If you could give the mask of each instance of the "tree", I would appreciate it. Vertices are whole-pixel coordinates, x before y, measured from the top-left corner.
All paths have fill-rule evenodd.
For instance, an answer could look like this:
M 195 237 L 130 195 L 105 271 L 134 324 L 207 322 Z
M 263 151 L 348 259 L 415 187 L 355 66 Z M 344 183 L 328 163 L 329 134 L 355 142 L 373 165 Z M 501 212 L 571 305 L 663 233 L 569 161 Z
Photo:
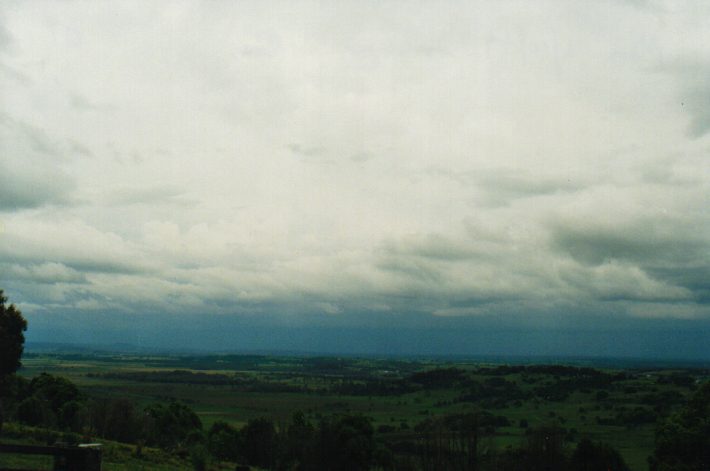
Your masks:
M 25 339 L 23 333 L 27 328 L 27 322 L 23 317 L 20 310 L 16 308 L 13 303 L 6 307 L 7 298 L 4 295 L 3 290 L 0 290 L 0 381 L 6 376 L 11 374 L 17 371 L 21 365 L 20 359 L 22 354 Z
M 710 382 L 708 382 L 698 389 L 682 410 L 657 427 L 656 434 L 656 444 L 653 456 L 650 461 L 650 469 L 654 471 L 668 471 L 672 470 L 699 471 L 710 469 Z
M 291 422 L 287 427 L 285 435 L 284 452 L 284 460 L 290 469 L 304 470 L 313 469 L 315 460 L 314 456 L 315 454 L 314 444 L 315 428 L 311 423 L 307 421 L 306 417 L 300 410 L 292 414 Z
M 565 469 L 566 461 L 564 446 L 565 429 L 555 424 L 540 427 L 531 431 L 528 435 L 528 441 L 525 451 L 525 469 L 531 471 L 560 471 Z
M 422 461 L 422 469 L 429 470 L 454 469 L 458 470 L 473 471 L 480 469 L 480 444 L 486 425 L 490 425 L 491 416 L 481 413 L 472 413 L 448 415 L 437 419 L 428 419 L 418 424 L 415 429 L 419 434 L 420 457 Z
M 629 469 L 625 463 L 619 452 L 607 444 L 601 443 L 595 443 L 588 439 L 583 439 L 578 444 L 571 457 L 571 469 L 582 471 L 608 470 L 613 471 L 628 471 Z
M 81 397 L 79 391 L 75 384 L 63 377 L 55 376 L 45 373 L 41 373 L 40 375 L 32 379 L 30 383 L 31 393 L 48 402 L 51 409 L 55 414 L 59 413 L 60 409 L 68 402 L 77 400 Z
M 211 427 L 207 434 L 208 442 L 208 449 L 213 456 L 220 460 L 238 461 L 239 457 L 239 451 L 244 448 L 241 444 L 241 437 L 240 432 L 224 421 L 216 421 Z
M 257 418 L 249 420 L 247 424 L 241 431 L 244 449 L 243 448 L 242 453 L 248 464 L 271 469 L 276 461 L 277 449 L 277 434 L 273 421 L 267 418 Z
M 344 415 L 322 420 L 318 425 L 316 449 L 318 462 L 317 469 L 325 471 L 358 471 L 369 470 L 372 466 L 374 459 L 373 455 L 375 450 L 374 431 L 368 418 L 360 415 Z
M 20 359 L 24 348 L 24 332 L 27 328 L 27 323 L 20 311 L 12 304 L 5 306 L 7 299 L 4 295 L 3 290 L 0 290 L 0 395 L 2 396 L 6 388 L 7 377 L 17 371 L 21 365 Z M 2 399 L 0 398 L 0 429 L 2 429 L 3 417 Z
M 149 404 L 144 411 L 144 417 L 143 430 L 147 444 L 152 445 L 156 445 L 166 449 L 175 448 L 185 444 L 190 432 L 202 429 L 202 425 L 198 416 L 187 406 L 178 402 L 172 402 L 167 405 L 160 403 Z
M 47 402 L 36 396 L 32 395 L 19 403 L 17 408 L 16 417 L 22 423 L 33 426 L 41 426 L 50 427 L 54 425 L 53 423 L 54 415 Z
M 136 412 L 133 404 L 130 400 L 123 398 L 118 398 L 110 401 L 107 408 L 106 415 L 104 437 L 123 442 L 131 443 L 136 441 L 140 434 L 140 426 Z

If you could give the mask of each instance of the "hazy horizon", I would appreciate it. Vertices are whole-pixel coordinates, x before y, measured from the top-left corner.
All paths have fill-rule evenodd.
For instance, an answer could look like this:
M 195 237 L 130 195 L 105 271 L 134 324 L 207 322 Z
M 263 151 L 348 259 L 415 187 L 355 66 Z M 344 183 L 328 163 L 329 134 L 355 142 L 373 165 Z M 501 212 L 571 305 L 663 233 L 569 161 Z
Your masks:
M 254 350 L 304 350 L 351 353 L 570 355 L 710 359 L 710 52 L 708 3 L 663 1 L 362 2 L 274 2 L 3 2 L 0 6 L 0 287 L 29 320 L 28 341 Z

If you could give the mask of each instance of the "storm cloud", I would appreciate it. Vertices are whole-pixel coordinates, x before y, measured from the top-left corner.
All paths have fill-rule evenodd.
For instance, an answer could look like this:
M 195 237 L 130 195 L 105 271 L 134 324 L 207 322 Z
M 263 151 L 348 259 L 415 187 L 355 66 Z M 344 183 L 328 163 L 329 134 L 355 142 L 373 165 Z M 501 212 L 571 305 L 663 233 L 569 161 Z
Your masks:
M 7 2 L 0 9 L 0 286 L 42 326 L 77 313 L 183 319 L 195 311 L 247 323 L 271 319 L 307 330 L 314 326 L 437 328 L 459 319 L 479 319 L 487 326 L 594 325 L 594 321 L 710 319 L 710 212 L 706 209 L 710 182 L 710 126 L 706 28 L 710 8 L 702 2 L 480 2 L 396 3 L 306 1 L 285 3 L 260 2 L 74 3 Z

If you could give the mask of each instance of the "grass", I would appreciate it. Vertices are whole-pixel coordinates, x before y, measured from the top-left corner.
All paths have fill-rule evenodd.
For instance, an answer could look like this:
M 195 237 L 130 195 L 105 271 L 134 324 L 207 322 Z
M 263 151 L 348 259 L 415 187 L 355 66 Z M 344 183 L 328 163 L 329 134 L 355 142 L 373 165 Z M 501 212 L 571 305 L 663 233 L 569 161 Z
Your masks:
M 327 392 L 328 388 L 346 381 L 359 382 L 405 377 L 415 371 L 427 368 L 456 366 L 480 384 L 497 377 L 513 383 L 523 392 L 530 393 L 545 384 L 553 384 L 560 379 L 551 374 L 529 374 L 513 373 L 502 375 L 478 371 L 480 365 L 470 362 L 450 362 L 353 359 L 322 359 L 243 356 L 170 357 L 129 355 L 34 355 L 25 359 L 21 374 L 31 377 L 43 372 L 64 376 L 73 381 L 89 396 L 130 398 L 140 406 L 172 399 L 182 400 L 197 412 L 207 430 L 215 421 L 225 421 L 239 427 L 252 418 L 271 417 L 277 425 L 287 423 L 295 410 L 303 411 L 310 420 L 336 413 L 358 413 L 371 417 L 374 426 L 389 425 L 399 429 L 404 422 L 410 429 L 427 418 L 482 409 L 508 419 L 511 425 L 499 428 L 490 444 L 499 449 L 524 443 L 527 430 L 519 425 L 525 420 L 530 428 L 556 422 L 572 432 L 570 446 L 583 437 L 606 442 L 617 448 L 633 471 L 647 469 L 647 459 L 653 448 L 653 422 L 630 427 L 600 423 L 598 419 L 613 418 L 624 408 L 645 407 L 644 395 L 675 391 L 686 398 L 692 389 L 663 381 L 675 374 L 690 375 L 697 379 L 707 378 L 706 372 L 691 370 L 624 370 L 629 376 L 607 389 L 608 397 L 599 399 L 597 388 L 576 390 L 563 400 L 543 400 L 536 398 L 508 402 L 501 407 L 479 402 L 462 402 L 457 400 L 467 389 L 463 386 L 423 390 L 395 396 L 344 395 Z M 137 381 L 107 377 L 105 373 L 169 372 L 174 370 L 236 376 L 264 384 L 284 384 L 312 389 L 304 392 L 268 392 L 250 391 L 238 385 L 217 385 Z M 145 457 L 138 460 L 128 451 L 106 451 L 104 469 L 190 469 L 177 462 L 165 467 L 157 461 L 144 468 Z M 619 373 L 619 369 L 605 369 L 609 373 Z

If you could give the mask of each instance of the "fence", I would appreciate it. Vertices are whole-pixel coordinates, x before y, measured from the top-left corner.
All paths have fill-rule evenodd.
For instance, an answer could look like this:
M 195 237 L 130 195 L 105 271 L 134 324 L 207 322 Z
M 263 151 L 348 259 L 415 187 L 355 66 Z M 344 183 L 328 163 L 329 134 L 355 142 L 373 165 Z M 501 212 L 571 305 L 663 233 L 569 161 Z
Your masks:
M 101 471 L 101 449 L 99 444 L 86 444 L 75 446 L 62 445 L 50 446 L 21 445 L 17 444 L 0 444 L 0 453 L 26 454 L 33 455 L 51 455 L 54 459 L 52 471 Z M 8 468 L 0 468 L 0 471 L 36 471 L 34 470 L 20 470 Z

